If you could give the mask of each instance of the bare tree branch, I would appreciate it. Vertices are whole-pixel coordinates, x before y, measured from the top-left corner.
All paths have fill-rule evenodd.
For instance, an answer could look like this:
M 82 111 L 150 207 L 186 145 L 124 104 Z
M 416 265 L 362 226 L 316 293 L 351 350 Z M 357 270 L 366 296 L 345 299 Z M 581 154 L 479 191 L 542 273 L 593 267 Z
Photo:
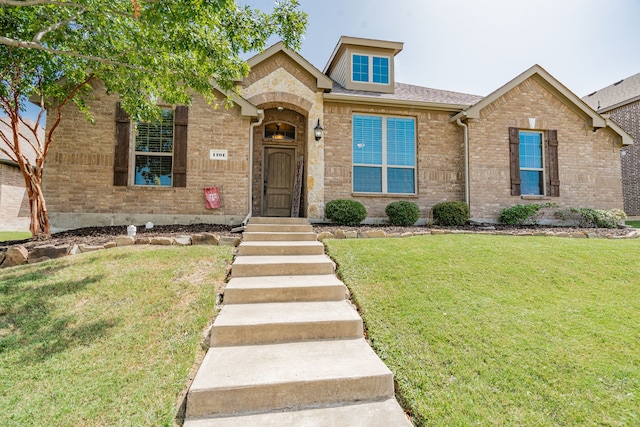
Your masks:
M 82 9 L 73 17 L 69 19 L 56 23 L 45 28 L 40 31 L 33 36 L 32 42 L 39 43 L 44 35 L 50 32 L 58 29 L 67 25 L 84 13 L 87 9 L 83 6 Z

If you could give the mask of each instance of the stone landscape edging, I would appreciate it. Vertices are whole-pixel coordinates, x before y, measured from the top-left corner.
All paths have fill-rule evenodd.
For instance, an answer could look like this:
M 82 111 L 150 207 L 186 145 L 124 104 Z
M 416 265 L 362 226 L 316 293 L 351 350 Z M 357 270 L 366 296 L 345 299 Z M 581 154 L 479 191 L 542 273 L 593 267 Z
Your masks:
M 221 236 L 211 233 L 197 233 L 197 234 L 172 237 L 162 236 L 150 237 L 144 236 L 134 237 L 125 235 L 116 237 L 114 241 L 108 242 L 102 245 L 93 245 L 79 244 L 54 246 L 56 245 L 44 245 L 33 247 L 29 252 L 24 245 L 17 245 L 0 254 L 0 268 L 4 268 L 27 264 L 31 264 L 72 255 L 117 247 L 137 245 L 183 246 L 196 245 L 222 245 L 236 247 L 241 243 L 241 237 L 227 236 Z M 317 240 L 322 241 L 326 239 L 386 238 L 404 238 L 417 236 L 432 235 L 482 234 L 490 235 L 533 236 L 576 238 L 636 239 L 640 237 L 640 233 L 635 229 L 630 230 L 626 235 L 619 236 L 607 235 L 601 237 L 595 233 L 587 231 L 578 231 L 570 233 L 565 231 L 559 232 L 546 231 L 542 232 L 523 231 L 517 232 L 494 230 L 482 230 L 478 231 L 466 230 L 456 230 L 428 229 L 418 232 L 388 233 L 383 230 L 371 230 L 360 232 L 337 229 L 334 233 L 325 231 L 318 233 Z

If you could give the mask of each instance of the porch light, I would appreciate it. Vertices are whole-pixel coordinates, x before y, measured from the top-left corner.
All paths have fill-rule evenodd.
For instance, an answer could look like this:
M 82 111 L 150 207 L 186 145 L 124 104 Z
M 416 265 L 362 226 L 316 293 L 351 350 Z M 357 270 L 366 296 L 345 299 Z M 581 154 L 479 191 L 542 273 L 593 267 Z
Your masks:
M 320 119 L 318 119 L 318 121 L 317 125 L 314 129 L 314 132 L 315 140 L 318 141 L 322 138 L 323 132 L 323 128 L 320 124 Z

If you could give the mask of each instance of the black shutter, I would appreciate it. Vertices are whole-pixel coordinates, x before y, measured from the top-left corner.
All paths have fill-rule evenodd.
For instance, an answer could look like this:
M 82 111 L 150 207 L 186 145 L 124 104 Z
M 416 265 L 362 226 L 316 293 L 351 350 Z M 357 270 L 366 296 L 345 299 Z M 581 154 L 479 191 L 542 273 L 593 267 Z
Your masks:
M 114 157 L 114 177 L 113 186 L 128 186 L 129 149 L 131 132 L 130 131 L 130 120 L 129 116 L 121 107 L 119 101 L 116 105 L 116 141 Z
M 560 187 L 558 160 L 558 149 L 557 130 L 547 130 L 547 159 L 549 182 L 549 191 L 548 195 L 554 197 L 560 197 L 559 185 Z
M 186 187 L 187 165 L 187 136 L 188 114 L 188 107 L 182 106 L 177 106 L 174 115 L 174 142 L 173 165 L 173 187 Z
M 521 181 L 520 176 L 519 153 L 519 128 L 510 127 L 509 130 L 510 162 L 510 170 L 511 192 L 512 197 L 521 195 Z

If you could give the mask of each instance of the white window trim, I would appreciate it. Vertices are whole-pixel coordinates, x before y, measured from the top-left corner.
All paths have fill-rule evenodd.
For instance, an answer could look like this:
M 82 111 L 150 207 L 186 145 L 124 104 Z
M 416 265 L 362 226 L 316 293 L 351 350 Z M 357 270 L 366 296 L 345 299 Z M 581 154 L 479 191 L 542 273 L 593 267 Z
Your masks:
M 545 133 L 540 131 L 533 130 L 521 129 L 519 132 L 519 141 L 520 139 L 520 134 L 524 132 L 525 133 L 534 133 L 540 135 L 542 163 L 542 168 L 528 168 L 520 166 L 519 171 L 533 171 L 542 172 L 542 182 L 543 193 L 538 195 L 539 194 L 524 194 L 521 192 L 522 196 L 547 196 L 547 179 L 546 164 Z
M 360 194 L 377 195 L 381 194 L 388 195 L 418 195 L 417 178 L 417 121 L 415 117 L 402 116 L 396 115 L 383 115 L 360 113 L 352 113 L 352 124 L 354 116 L 382 117 L 382 164 L 378 165 L 357 163 L 353 162 L 353 124 L 352 127 L 351 145 L 352 181 L 352 192 Z M 396 118 L 409 119 L 413 120 L 414 126 L 414 166 L 391 165 L 387 165 L 387 118 Z M 357 166 L 364 167 L 378 167 L 382 169 L 382 192 L 368 192 L 356 191 L 354 188 L 355 181 L 353 177 L 353 168 Z M 414 172 L 414 193 L 392 193 L 388 192 L 388 184 L 387 180 L 388 174 L 388 168 L 399 169 L 412 169 Z
M 157 157 L 162 156 L 167 156 L 173 159 L 175 146 L 172 146 L 172 153 L 136 151 L 136 134 L 134 131 L 133 121 L 132 120 L 130 130 L 130 144 L 129 175 L 128 179 L 129 179 L 130 186 L 144 188 L 173 188 L 173 168 L 174 162 L 172 161 L 172 185 L 151 185 L 137 184 L 135 183 L 136 169 L 136 156 L 140 155 L 144 155 Z M 169 106 L 161 106 L 161 110 L 170 110 L 174 112 L 173 134 L 173 138 L 175 138 L 175 109 Z
M 392 60 L 389 56 L 379 55 L 364 53 L 353 52 L 351 55 L 351 62 L 350 79 L 352 83 L 359 84 L 371 84 L 383 86 L 389 86 L 391 82 L 391 66 Z M 354 56 L 366 56 L 368 59 L 368 81 L 357 81 L 353 79 Z M 373 57 L 380 58 L 385 58 L 388 62 L 387 71 L 388 83 L 373 82 Z

